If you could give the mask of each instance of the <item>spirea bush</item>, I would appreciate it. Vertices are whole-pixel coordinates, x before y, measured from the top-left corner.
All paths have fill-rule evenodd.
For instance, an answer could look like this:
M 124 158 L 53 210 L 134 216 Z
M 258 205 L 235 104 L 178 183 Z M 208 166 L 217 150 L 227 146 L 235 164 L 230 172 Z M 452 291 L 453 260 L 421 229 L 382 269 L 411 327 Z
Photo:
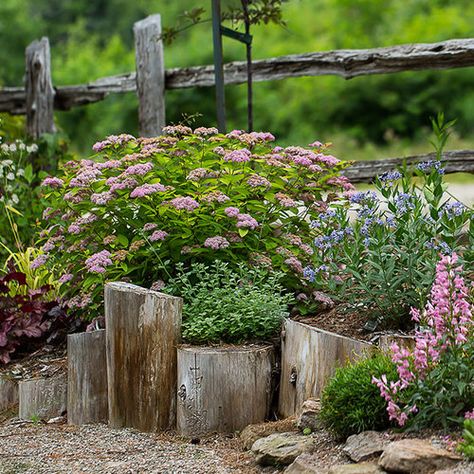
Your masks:
M 474 222 L 472 209 L 453 199 L 445 191 L 447 186 L 443 181 L 443 169 L 439 161 L 421 163 L 413 170 L 406 169 L 393 171 L 379 176 L 375 183 L 376 191 L 363 191 L 346 194 L 346 200 L 342 200 L 317 217 L 312 224 L 318 235 L 314 241 L 313 265 L 305 269 L 305 276 L 318 287 L 328 289 L 331 293 L 356 307 L 368 309 L 376 320 L 386 326 L 405 327 L 412 325 L 409 314 L 411 307 L 425 305 L 434 277 L 436 264 L 440 253 L 449 255 L 454 251 L 467 262 L 467 267 L 472 266 L 474 243 Z
M 292 297 L 285 293 L 280 281 L 283 275 L 275 272 L 270 273 L 263 268 L 254 268 L 241 264 L 233 270 L 228 264 L 217 260 L 212 265 L 198 264 L 192 265 L 190 270 L 185 270 L 182 263 L 177 264 L 177 274 L 167 282 L 162 291 L 178 296 L 183 297 L 183 314 L 182 333 L 184 341 L 197 344 L 227 342 L 225 343 L 238 343 L 250 341 L 262 341 L 270 339 L 278 334 L 284 317 L 288 315 L 287 306 Z
M 379 387 L 381 395 L 387 403 L 387 411 L 391 420 L 395 420 L 399 425 L 413 428 L 440 427 L 444 428 L 461 422 L 465 414 L 473 413 L 474 405 L 474 308 L 468 298 L 468 285 L 462 277 L 463 270 L 455 253 L 441 258 L 436 269 L 436 278 L 431 291 L 430 299 L 423 312 L 416 309 L 412 309 L 412 318 L 420 326 L 417 331 L 414 350 L 403 348 L 394 343 L 391 348 L 393 353 L 392 360 L 397 366 L 397 377 L 393 378 L 388 375 L 373 378 L 373 382 Z
M 268 133 L 234 131 L 224 136 L 212 128 L 199 128 L 193 131 L 184 125 L 164 128 L 165 135 L 157 138 L 135 138 L 129 135 L 112 136 L 94 146 L 96 154 L 92 159 L 65 163 L 62 177 L 50 177 L 44 180 L 45 193 L 51 204 L 46 214 L 47 226 L 43 254 L 34 265 L 57 263 L 62 269 L 61 281 L 69 280 L 72 294 L 71 305 L 93 310 L 101 301 L 103 281 L 127 278 L 139 285 L 148 285 L 161 276 L 164 261 L 169 261 L 168 272 L 173 274 L 173 265 L 179 262 L 210 262 L 218 258 L 234 265 L 244 262 L 265 265 L 286 274 L 287 285 L 296 285 L 301 281 L 303 269 L 312 253 L 310 221 L 328 204 L 322 200 L 332 201 L 336 191 L 351 189 L 351 185 L 338 173 L 345 165 L 334 157 L 325 153 L 326 147 L 317 141 L 306 148 L 292 146 L 284 148 L 272 144 L 274 137 Z
M 381 430 L 390 426 L 390 421 L 386 410 L 387 402 L 379 396 L 378 390 L 372 382 L 372 377 L 379 377 L 385 374 L 396 377 L 396 366 L 386 354 L 378 353 L 370 357 L 337 369 L 335 374 L 328 383 L 323 392 L 322 399 L 322 408 L 320 416 L 325 425 L 340 438 L 342 438 L 368 430 Z

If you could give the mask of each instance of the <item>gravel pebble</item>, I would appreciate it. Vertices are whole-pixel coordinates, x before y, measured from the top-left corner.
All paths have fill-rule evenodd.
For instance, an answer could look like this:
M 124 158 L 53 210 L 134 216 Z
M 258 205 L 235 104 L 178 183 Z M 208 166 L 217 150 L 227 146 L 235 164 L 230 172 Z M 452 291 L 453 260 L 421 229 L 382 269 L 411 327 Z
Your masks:
M 161 439 L 155 434 L 141 433 L 128 429 L 113 430 L 104 425 L 86 425 L 79 427 L 64 425 L 51 425 L 10 422 L 0 428 L 0 474 L 29 473 L 33 474 L 72 473 L 149 473 L 198 474 L 258 472 L 252 468 L 246 469 L 231 466 L 226 460 L 213 449 L 184 442 L 172 442 Z

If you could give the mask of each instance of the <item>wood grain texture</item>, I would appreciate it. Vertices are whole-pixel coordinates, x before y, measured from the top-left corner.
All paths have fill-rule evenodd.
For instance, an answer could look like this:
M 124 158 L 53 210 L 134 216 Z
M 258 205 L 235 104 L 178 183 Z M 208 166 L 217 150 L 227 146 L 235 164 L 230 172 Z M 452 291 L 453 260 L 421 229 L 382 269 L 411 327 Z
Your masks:
M 105 330 L 89 332 L 68 335 L 67 342 L 68 366 L 68 400 L 67 405 L 68 423 L 78 425 L 89 423 L 107 422 L 108 418 L 106 347 L 106 341 Z
M 108 389 L 109 423 L 112 427 L 133 427 L 143 431 L 160 431 L 174 428 L 176 417 L 176 349 L 180 340 L 182 303 L 181 299 L 126 283 L 108 283 L 105 287 L 106 342 Z
M 390 158 L 379 160 L 355 161 L 351 166 L 343 171 L 343 174 L 348 177 L 350 181 L 354 183 L 365 182 L 370 182 L 374 180 L 376 176 L 380 175 L 385 172 L 393 170 L 405 163 L 408 165 L 414 165 L 421 162 L 437 159 L 435 153 L 411 156 L 403 158 Z M 458 172 L 474 173 L 474 150 L 457 150 L 453 151 L 447 151 L 443 152 L 442 161 L 446 174 Z
M 165 78 L 163 48 L 163 43 L 161 39 L 161 15 L 155 14 L 134 24 L 136 68 L 136 85 L 139 104 L 139 125 L 140 135 L 149 137 L 160 135 L 162 129 L 165 125 Z
M 44 420 L 60 416 L 66 413 L 67 399 L 67 377 L 62 375 L 54 377 L 42 379 L 32 379 L 19 382 L 19 418 L 25 420 L 31 420 L 34 416 Z
M 54 111 L 54 100 L 55 92 L 52 85 L 51 74 L 50 48 L 48 38 L 44 37 L 40 40 L 34 40 L 26 49 L 26 103 L 27 131 L 28 135 L 35 139 L 44 133 L 53 133 L 55 130 L 53 109 Z
M 18 381 L 0 375 L 0 412 L 9 408 L 17 404 L 19 400 L 18 395 Z
M 182 347 L 178 349 L 178 393 L 177 426 L 178 433 L 188 436 L 196 436 L 213 432 L 221 432 L 228 433 L 240 430 L 249 424 L 265 421 L 269 414 L 272 391 L 272 371 L 274 363 L 274 355 L 272 346 L 240 347 L 225 348 L 205 347 Z
M 338 366 L 341 366 L 349 360 L 354 360 L 374 348 L 371 344 L 341 336 L 309 326 L 305 324 L 287 319 L 282 334 L 282 350 L 281 373 L 279 396 L 279 413 L 283 418 L 297 414 L 305 400 L 309 398 L 320 398 L 323 388 Z
M 339 50 L 290 55 L 254 61 L 252 65 L 253 79 L 255 82 L 277 80 L 292 77 L 331 75 L 337 75 L 347 79 L 362 75 L 379 74 L 430 69 L 444 69 L 474 66 L 474 38 L 450 40 L 436 43 L 408 44 L 381 48 L 367 49 Z M 103 100 L 110 93 L 136 92 L 137 88 L 137 80 L 135 72 L 106 77 L 86 84 L 57 87 L 55 107 L 64 111 L 76 106 Z M 214 87 L 214 65 L 183 68 L 169 69 L 165 71 L 165 89 L 171 89 L 198 87 Z M 0 89 L 0 111 L 22 113 L 22 88 Z M 246 82 L 246 61 L 228 63 L 224 67 L 225 84 L 240 84 Z

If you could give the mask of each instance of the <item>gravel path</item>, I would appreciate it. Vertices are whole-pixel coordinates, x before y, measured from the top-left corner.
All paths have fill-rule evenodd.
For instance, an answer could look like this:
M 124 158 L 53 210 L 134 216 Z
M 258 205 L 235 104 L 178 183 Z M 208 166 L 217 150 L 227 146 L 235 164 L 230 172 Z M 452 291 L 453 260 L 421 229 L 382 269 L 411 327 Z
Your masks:
M 0 474 L 27 473 L 35 474 L 74 473 L 134 473 L 211 474 L 258 473 L 262 471 L 254 465 L 251 455 L 242 452 L 237 440 L 210 439 L 198 445 L 153 434 L 141 433 L 127 429 L 113 430 L 104 425 L 89 425 L 78 427 L 61 424 L 50 425 L 26 423 L 11 421 L 0 427 Z

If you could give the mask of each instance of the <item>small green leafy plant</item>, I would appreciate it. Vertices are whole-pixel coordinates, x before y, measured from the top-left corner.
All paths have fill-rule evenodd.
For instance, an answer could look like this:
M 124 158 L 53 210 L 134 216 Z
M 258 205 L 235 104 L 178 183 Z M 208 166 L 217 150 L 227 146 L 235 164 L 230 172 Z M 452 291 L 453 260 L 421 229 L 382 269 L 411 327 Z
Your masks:
M 378 390 L 371 381 L 373 376 L 379 377 L 383 374 L 396 375 L 396 366 L 386 354 L 378 353 L 370 357 L 337 369 L 335 374 L 324 389 L 322 399 L 321 419 L 331 431 L 341 438 L 367 430 L 381 430 L 390 426 L 389 418 L 386 409 L 386 403 L 379 395 Z
M 463 433 L 463 441 L 459 444 L 457 450 L 469 459 L 474 460 L 474 415 L 474 411 L 469 415 L 473 417 L 473 418 L 465 418 L 463 425 L 464 428 Z
M 227 343 L 238 343 L 259 340 L 267 340 L 278 334 L 284 317 L 287 316 L 287 306 L 292 297 L 285 294 L 280 283 L 282 273 L 272 273 L 260 268 L 250 268 L 241 264 L 234 270 L 226 263 L 216 260 L 212 265 L 194 264 L 189 270 L 185 270 L 183 264 L 177 264 L 177 275 L 166 284 L 163 291 L 184 298 L 182 334 L 185 341 L 197 344 L 226 342 Z

